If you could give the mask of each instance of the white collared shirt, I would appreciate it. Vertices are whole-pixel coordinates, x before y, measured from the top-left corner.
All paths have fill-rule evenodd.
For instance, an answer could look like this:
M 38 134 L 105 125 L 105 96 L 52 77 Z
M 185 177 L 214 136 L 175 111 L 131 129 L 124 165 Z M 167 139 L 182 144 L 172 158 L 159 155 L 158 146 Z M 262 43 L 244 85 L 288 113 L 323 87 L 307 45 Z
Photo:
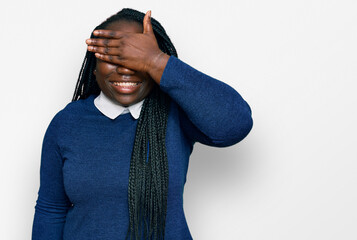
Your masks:
M 101 91 L 99 95 L 94 99 L 94 104 L 100 112 L 101 112 L 106 116 L 111 119 L 116 119 L 119 115 L 124 114 L 130 112 L 132 116 L 136 119 L 138 119 L 140 115 L 141 110 L 144 99 L 141 101 L 128 107 L 124 107 L 122 106 L 118 103 L 109 98 Z

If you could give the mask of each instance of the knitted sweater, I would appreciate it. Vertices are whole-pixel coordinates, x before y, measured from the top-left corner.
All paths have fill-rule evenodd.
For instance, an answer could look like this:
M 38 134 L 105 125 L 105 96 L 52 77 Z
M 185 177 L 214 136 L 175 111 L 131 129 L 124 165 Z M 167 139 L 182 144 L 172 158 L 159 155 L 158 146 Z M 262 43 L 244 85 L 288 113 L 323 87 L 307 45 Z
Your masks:
M 70 102 L 53 117 L 45 133 L 42 145 L 40 175 L 40 186 L 36 203 L 31 240 L 123 240 L 126 235 L 129 223 L 128 204 L 128 176 L 137 122 L 129 113 L 123 114 L 112 120 L 101 113 L 94 105 L 95 95 L 90 95 L 88 98 Z M 172 98 L 167 125 L 166 144 L 169 172 L 169 179 L 165 239 L 170 240 L 187 240 L 192 239 L 185 217 L 183 207 L 183 194 L 189 160 L 195 142 L 217 147 L 226 147 L 236 144 L 246 137 L 253 125 L 250 107 L 237 91 L 228 85 L 197 70 L 172 55 L 164 70 L 159 87 Z

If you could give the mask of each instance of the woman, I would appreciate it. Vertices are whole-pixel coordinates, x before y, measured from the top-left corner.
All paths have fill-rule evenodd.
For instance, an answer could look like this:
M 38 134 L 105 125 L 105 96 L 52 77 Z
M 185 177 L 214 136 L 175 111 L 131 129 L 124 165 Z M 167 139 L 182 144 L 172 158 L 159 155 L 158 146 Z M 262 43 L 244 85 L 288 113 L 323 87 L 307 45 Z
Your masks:
M 197 70 L 178 59 L 175 48 L 160 23 L 151 17 L 151 10 L 145 14 L 132 9 L 123 9 L 98 26 L 87 41 L 88 49 L 82 67 L 72 101 L 63 109 L 56 114 L 49 125 L 44 137 L 41 156 L 40 187 L 36 204 L 32 235 L 33 240 L 149 239 L 168 239 L 183 240 L 192 239 L 183 213 L 183 193 L 189 158 L 195 142 L 217 147 L 225 147 L 238 143 L 249 133 L 252 127 L 251 109 L 244 99 L 232 87 Z

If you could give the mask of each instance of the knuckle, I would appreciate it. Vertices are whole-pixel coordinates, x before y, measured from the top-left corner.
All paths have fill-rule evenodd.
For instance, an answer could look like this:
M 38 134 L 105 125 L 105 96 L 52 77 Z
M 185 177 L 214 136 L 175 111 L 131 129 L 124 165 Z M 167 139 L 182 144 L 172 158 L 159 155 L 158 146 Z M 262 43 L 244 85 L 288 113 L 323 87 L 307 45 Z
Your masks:
M 104 39 L 103 41 L 103 45 L 106 46 L 108 46 L 109 42 L 109 39 Z

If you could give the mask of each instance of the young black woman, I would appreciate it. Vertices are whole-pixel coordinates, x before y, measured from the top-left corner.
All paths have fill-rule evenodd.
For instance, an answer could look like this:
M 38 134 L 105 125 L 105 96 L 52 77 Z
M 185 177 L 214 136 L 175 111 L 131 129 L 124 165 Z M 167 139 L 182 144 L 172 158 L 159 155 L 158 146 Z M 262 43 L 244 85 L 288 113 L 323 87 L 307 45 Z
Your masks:
M 224 147 L 236 144 L 247 136 L 253 125 L 250 107 L 237 91 L 228 85 L 197 70 L 178 59 L 176 51 L 161 24 L 151 17 L 151 10 L 145 14 L 132 9 L 124 9 L 98 26 L 87 41 L 87 52 L 80 74 L 72 102 L 54 116 L 44 136 L 41 159 L 40 186 L 34 219 L 32 240 L 82 240 L 101 239 L 105 240 L 128 239 L 166 239 L 185 240 L 192 239 L 185 218 L 183 208 L 183 192 L 189 160 L 195 142 L 217 147 Z

